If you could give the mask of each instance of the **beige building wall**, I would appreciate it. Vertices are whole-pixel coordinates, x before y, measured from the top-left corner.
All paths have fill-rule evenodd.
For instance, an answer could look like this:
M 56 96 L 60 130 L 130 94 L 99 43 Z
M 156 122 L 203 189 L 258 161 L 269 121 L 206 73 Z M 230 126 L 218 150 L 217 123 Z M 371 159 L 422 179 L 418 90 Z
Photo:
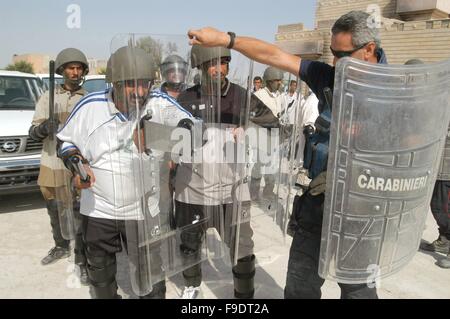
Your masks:
M 107 62 L 106 60 L 90 59 L 88 59 L 89 67 L 89 74 L 92 75 L 99 74 L 99 72 L 106 68 Z
M 427 10 L 423 10 L 424 1 L 406 0 L 317 0 L 315 30 L 304 30 L 301 23 L 295 25 L 279 26 L 278 31 L 275 37 L 277 45 L 290 52 L 306 58 L 315 59 L 329 63 L 333 62 L 333 57 L 329 49 L 331 37 L 331 27 L 336 19 L 342 15 L 352 10 L 359 10 L 368 11 L 370 5 L 377 4 L 381 15 L 381 38 L 382 46 L 386 53 L 390 64 L 401 64 L 412 58 L 419 58 L 427 62 L 434 62 L 450 58 L 450 20 L 447 13 L 443 12 L 450 4 L 450 0 L 440 0 L 428 1 Z M 405 13 L 402 7 L 406 2 L 412 11 Z M 414 4 L 416 4 L 422 10 L 414 12 Z M 401 14 L 397 13 L 398 7 Z M 424 20 L 424 16 L 430 18 Z
M 25 61 L 32 64 L 33 65 L 33 69 L 35 73 L 48 73 L 48 67 L 50 59 L 49 55 L 34 53 L 30 54 L 14 55 L 12 59 L 12 63 L 15 63 L 21 61 Z

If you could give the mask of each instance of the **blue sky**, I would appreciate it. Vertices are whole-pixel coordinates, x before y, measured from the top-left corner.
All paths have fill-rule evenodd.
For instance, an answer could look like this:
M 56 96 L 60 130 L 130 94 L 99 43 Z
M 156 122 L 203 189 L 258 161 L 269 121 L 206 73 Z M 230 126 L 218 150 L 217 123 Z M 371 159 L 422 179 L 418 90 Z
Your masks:
M 314 25 L 315 0 L 293 0 L 275 1 L 261 0 L 257 1 L 231 0 L 227 1 L 207 0 L 188 1 L 174 0 L 145 0 L 108 1 L 102 0 L 12 0 L 2 2 L 0 13 L 0 41 L 1 45 L 0 56 L 0 69 L 10 63 L 13 54 L 40 53 L 55 55 L 64 47 L 77 47 L 93 58 L 108 58 L 109 43 L 115 34 L 128 32 L 163 34 L 185 34 L 188 29 L 206 26 L 212 26 L 225 31 L 233 31 L 239 35 L 246 35 L 273 42 L 278 25 L 303 22 L 306 28 L 312 29 Z M 77 4 L 81 10 L 80 28 L 69 29 L 66 24 L 71 13 L 66 11 L 70 4 Z

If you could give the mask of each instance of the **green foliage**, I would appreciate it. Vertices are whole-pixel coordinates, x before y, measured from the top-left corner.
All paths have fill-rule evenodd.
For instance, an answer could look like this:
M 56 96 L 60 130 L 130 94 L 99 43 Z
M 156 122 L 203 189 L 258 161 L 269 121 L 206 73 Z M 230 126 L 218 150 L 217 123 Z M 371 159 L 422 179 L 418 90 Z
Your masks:
M 13 64 L 9 64 L 5 69 L 5 70 L 12 71 L 18 71 L 28 73 L 34 73 L 33 66 L 31 63 L 24 61 L 19 61 Z

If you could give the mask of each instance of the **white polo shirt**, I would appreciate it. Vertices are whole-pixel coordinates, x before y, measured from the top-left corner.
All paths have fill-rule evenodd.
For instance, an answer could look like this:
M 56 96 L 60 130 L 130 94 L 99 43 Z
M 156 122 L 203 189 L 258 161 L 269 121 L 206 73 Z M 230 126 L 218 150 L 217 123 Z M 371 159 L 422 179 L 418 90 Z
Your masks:
M 138 220 L 143 218 L 143 209 L 148 210 L 154 216 L 159 213 L 158 202 L 159 198 L 158 177 L 158 163 L 154 158 L 139 152 L 133 141 L 133 133 L 137 123 L 137 119 L 127 119 L 125 115 L 118 111 L 112 100 L 112 88 L 102 92 L 92 93 L 84 98 L 76 105 L 62 129 L 56 135 L 63 142 L 62 151 L 76 147 L 88 162 L 96 178 L 96 182 L 91 188 L 82 190 L 80 212 L 84 215 L 98 218 L 128 220 Z M 141 174 L 145 170 L 150 174 Z
M 149 93 L 148 101 L 145 107 L 145 114 L 148 110 L 152 110 L 152 118 L 150 121 L 175 127 L 182 119 L 189 118 L 193 118 L 192 114 L 183 108 L 174 98 L 170 96 L 166 93 L 159 90 L 154 90 Z

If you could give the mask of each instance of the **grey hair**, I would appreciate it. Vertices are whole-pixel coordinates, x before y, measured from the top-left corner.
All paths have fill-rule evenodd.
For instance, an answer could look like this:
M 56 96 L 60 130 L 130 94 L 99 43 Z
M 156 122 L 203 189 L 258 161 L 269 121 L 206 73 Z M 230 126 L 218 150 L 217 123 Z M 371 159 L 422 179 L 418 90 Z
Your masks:
M 357 47 L 372 41 L 375 42 L 377 48 L 380 48 L 381 42 L 379 32 L 377 28 L 373 27 L 370 23 L 371 17 L 369 13 L 361 11 L 351 11 L 346 14 L 340 17 L 334 24 L 332 28 L 332 34 L 335 35 L 342 32 L 351 33 L 352 37 L 352 43 L 354 47 Z

